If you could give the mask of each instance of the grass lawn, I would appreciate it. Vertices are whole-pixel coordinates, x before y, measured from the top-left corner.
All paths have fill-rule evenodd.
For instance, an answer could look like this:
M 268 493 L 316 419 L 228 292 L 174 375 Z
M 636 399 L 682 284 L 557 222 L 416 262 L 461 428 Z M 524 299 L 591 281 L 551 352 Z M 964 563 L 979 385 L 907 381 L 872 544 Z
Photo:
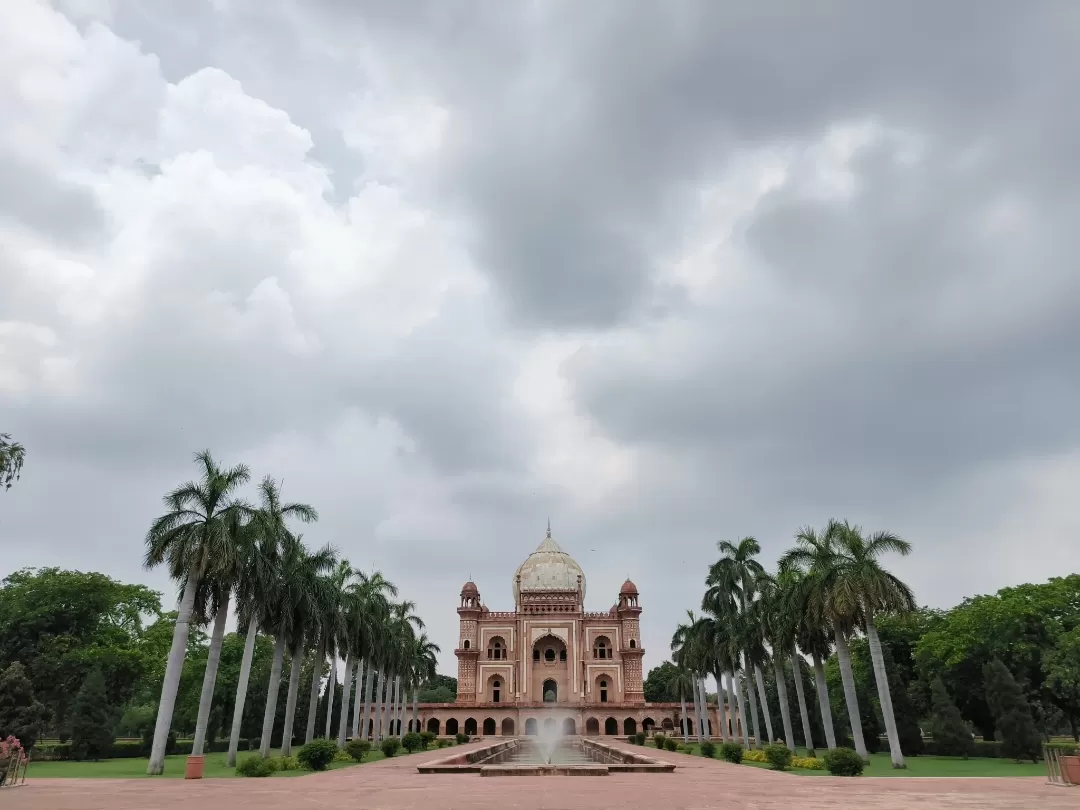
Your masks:
M 932 756 L 906 757 L 906 769 L 892 769 L 890 755 L 886 752 L 871 755 L 871 761 L 863 772 L 863 776 L 882 777 L 1027 777 L 1046 776 L 1044 763 L 1017 763 L 1007 759 L 993 758 L 972 758 L 965 760 L 959 758 Z M 812 776 L 829 776 L 828 772 L 823 770 L 791 769 L 790 773 Z M 768 763 L 743 761 L 743 765 L 767 769 L 771 767 Z M 690 743 L 686 754 L 700 756 L 698 744 Z M 806 756 L 805 749 L 798 749 L 797 756 Z
M 149 758 L 124 758 L 89 762 L 60 761 L 40 762 L 31 761 L 27 774 L 27 779 L 42 778 L 145 778 Z M 204 778 L 236 778 L 235 769 L 226 766 L 227 753 L 206 754 L 204 766 Z M 182 778 L 184 774 L 186 755 L 166 756 L 164 778 Z M 335 770 L 385 759 L 381 751 L 373 749 L 364 759 L 363 763 L 345 762 L 333 762 L 328 769 Z M 300 777 L 310 775 L 310 771 L 298 770 L 273 773 L 272 778 Z M 257 752 L 239 752 L 238 759 L 257 756 Z M 272 751 L 275 757 L 280 751 Z

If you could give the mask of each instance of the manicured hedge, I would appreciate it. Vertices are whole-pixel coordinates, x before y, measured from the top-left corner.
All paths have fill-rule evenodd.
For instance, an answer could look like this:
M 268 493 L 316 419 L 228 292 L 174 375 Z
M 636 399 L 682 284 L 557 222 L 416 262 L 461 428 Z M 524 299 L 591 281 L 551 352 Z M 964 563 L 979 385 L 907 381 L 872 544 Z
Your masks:
M 149 755 L 141 741 L 126 740 L 115 742 L 103 758 L 108 759 L 141 758 Z M 33 751 L 33 759 L 37 761 L 64 761 L 72 759 L 71 746 L 68 742 L 64 744 L 38 744 Z M 179 740 L 168 750 L 170 754 L 190 755 L 194 742 L 190 740 Z M 229 740 L 217 740 L 213 744 L 204 746 L 204 753 L 226 753 L 229 748 Z M 249 751 L 249 741 L 242 738 L 239 740 L 238 751 Z

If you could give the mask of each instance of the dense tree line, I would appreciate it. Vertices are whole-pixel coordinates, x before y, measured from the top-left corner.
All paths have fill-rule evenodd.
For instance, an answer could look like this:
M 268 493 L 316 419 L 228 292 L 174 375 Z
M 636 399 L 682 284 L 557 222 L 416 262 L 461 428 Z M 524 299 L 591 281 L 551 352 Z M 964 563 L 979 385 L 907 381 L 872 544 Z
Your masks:
M 733 715 L 743 719 L 743 734 L 759 741 L 780 738 L 798 745 L 852 745 L 864 755 L 888 746 L 896 764 L 923 751 L 925 735 L 932 735 L 937 753 L 969 754 L 972 734 L 1002 743 L 1004 754 L 1017 758 L 1038 756 L 1039 741 L 1064 732 L 1080 740 L 1080 576 L 1074 575 L 970 598 L 949 611 L 916 608 L 910 591 L 877 562 L 885 551 L 907 552 L 907 544 L 887 534 L 864 536 L 855 528 L 834 521 L 823 532 L 801 531 L 796 549 L 783 556 L 778 573 L 770 574 L 755 561 L 759 550 L 753 539 L 719 544 L 723 555 L 708 574 L 702 617 L 689 616 L 673 637 L 673 659 L 650 671 L 645 683 L 646 700 L 687 700 L 700 729 L 705 676 L 713 675 Z M 779 714 L 784 729 L 779 735 L 772 721 Z

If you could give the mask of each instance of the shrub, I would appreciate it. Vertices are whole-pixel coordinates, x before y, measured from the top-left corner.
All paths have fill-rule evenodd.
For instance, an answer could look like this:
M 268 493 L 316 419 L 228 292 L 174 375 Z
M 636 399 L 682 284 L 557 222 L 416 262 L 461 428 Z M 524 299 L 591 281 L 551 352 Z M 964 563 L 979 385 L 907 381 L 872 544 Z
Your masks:
M 408 753 L 412 753 L 420 749 L 423 743 L 420 734 L 416 732 L 409 732 L 404 735 L 401 741 L 402 746 Z
M 350 763 L 353 761 L 350 755 L 346 751 L 342 750 L 338 750 L 334 758 L 333 762 Z
M 699 747 L 700 749 L 701 755 L 707 758 L 714 758 L 716 753 L 716 744 L 707 740 L 701 743 Z
M 248 777 L 269 777 L 274 773 L 275 769 L 274 764 L 270 761 L 257 757 L 248 757 L 240 761 L 236 767 L 236 772 L 239 776 Z
M 313 771 L 325 771 L 333 761 L 338 749 L 335 741 L 324 739 L 314 739 L 299 750 L 297 757 L 301 765 Z
M 858 776 L 862 774 L 864 767 L 864 763 L 860 756 L 852 748 L 840 747 L 827 752 L 824 758 L 824 763 L 830 774 L 837 776 Z
M 390 758 L 396 754 L 400 747 L 400 742 L 397 738 L 391 737 L 382 741 L 380 748 L 385 757 Z
M 100 670 L 94 669 L 85 678 L 73 704 L 70 721 L 71 725 L 71 748 L 74 758 L 78 760 L 92 759 L 96 761 L 107 755 L 115 740 L 114 725 L 114 715 L 107 702 L 105 682 Z
M 420 733 L 421 743 L 421 748 L 426 751 L 432 743 L 438 738 L 436 733 L 429 731 L 424 731 Z
M 726 742 L 721 745 L 721 755 L 723 759 L 731 763 L 740 764 L 744 757 L 744 750 L 741 744 L 733 742 Z
M 665 743 L 665 735 L 662 733 L 656 733 L 653 738 L 655 746 L 658 750 L 663 750 Z
M 767 746 L 764 752 L 767 760 L 774 770 L 783 771 L 788 769 L 792 763 L 793 755 L 792 751 L 783 744 L 775 743 Z
M 360 739 L 356 738 L 348 742 L 345 747 L 345 752 L 353 759 L 357 762 L 362 762 L 365 755 L 369 753 L 371 749 L 371 743 L 367 740 Z
M 285 757 L 277 757 L 272 759 L 276 771 L 292 771 L 301 770 L 302 766 L 298 756 L 289 756 Z
M 439 749 L 450 747 L 455 743 L 453 741 L 447 738 L 437 740 Z
M 468 734 L 459 732 L 455 736 L 455 740 L 457 744 L 465 744 L 470 741 L 470 737 Z
M 664 740 L 664 746 L 665 750 L 670 751 L 676 751 L 678 747 L 678 742 L 673 738 L 669 737 Z
M 795 768 L 813 770 L 825 770 L 825 766 L 824 762 L 821 758 L 813 757 L 793 757 L 791 766 Z
M 766 763 L 767 759 L 764 751 L 759 749 L 751 749 L 745 751 L 743 755 L 743 761 L 757 762 Z
M 1002 742 L 1003 754 L 1018 761 L 1025 759 L 1037 760 L 1041 745 L 1028 702 L 1022 690 L 1009 670 L 1001 661 L 995 659 L 984 666 L 984 684 L 987 702 L 994 716 Z

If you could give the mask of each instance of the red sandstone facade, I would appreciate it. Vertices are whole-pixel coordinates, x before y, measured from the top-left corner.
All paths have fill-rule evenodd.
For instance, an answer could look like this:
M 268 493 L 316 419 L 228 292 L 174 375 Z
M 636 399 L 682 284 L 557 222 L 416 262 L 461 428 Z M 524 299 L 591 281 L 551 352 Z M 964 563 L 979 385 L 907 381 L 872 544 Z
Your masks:
M 513 580 L 515 612 L 493 612 L 483 604 L 477 586 L 470 580 L 462 589 L 459 602 L 458 681 L 457 701 L 453 704 L 420 704 L 420 728 L 448 736 L 462 731 L 471 735 L 506 736 L 536 734 L 542 729 L 557 729 L 566 734 L 621 735 L 654 729 L 680 729 L 680 704 L 644 702 L 639 595 L 633 581 L 625 581 L 612 608 L 603 612 L 587 612 L 584 608 L 586 581 L 579 564 L 552 539 L 549 526 L 546 538 L 518 569 Z M 718 728 L 715 706 L 709 706 L 709 730 Z

